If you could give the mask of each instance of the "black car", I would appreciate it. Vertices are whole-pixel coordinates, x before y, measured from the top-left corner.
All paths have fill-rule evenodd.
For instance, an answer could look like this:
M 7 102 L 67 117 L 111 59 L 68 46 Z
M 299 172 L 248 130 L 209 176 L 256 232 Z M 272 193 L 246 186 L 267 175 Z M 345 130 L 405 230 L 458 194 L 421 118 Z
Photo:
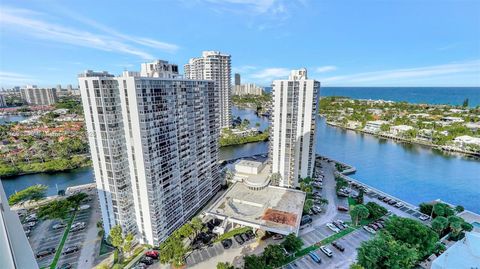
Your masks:
M 65 255 L 73 253 L 78 251 L 79 249 L 79 247 L 77 246 L 72 246 L 68 247 L 64 250 L 62 254 Z
M 147 264 L 145 265 L 149 265 L 153 264 L 153 259 L 149 257 L 143 257 L 140 261 L 140 263 Z
M 56 249 L 54 248 L 47 248 L 49 249 L 45 249 L 40 251 L 36 254 L 36 258 L 40 258 L 54 254 L 56 251 Z
M 243 245 L 244 241 L 241 236 L 237 234 L 237 235 L 234 236 L 235 241 L 239 244 L 242 245 Z
M 253 231 L 249 230 L 245 233 L 249 238 L 250 239 L 256 238 L 255 237 L 255 233 L 254 235 Z
M 229 249 L 232 245 L 233 243 L 231 239 L 224 239 L 226 240 L 222 240 L 221 243 L 224 248 L 225 249 Z
M 65 263 L 56 268 L 59 269 L 71 269 L 72 267 L 72 265 L 68 263 Z
M 339 250 L 339 251 L 343 252 L 345 249 L 341 244 L 335 241 L 336 242 L 332 242 L 332 246 L 333 246 Z
M 244 233 L 242 234 L 241 235 L 242 239 L 246 242 L 249 241 L 250 237 L 249 239 L 249 236 Z
M 378 200 L 382 200 L 386 197 L 382 195 L 378 195 L 380 196 L 377 196 L 377 197 Z

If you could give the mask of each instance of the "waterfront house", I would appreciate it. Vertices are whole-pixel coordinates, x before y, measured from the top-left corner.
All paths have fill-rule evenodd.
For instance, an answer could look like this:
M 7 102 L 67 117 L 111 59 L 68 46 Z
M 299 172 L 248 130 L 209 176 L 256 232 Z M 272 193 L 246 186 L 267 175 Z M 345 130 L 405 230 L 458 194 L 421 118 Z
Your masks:
M 405 125 L 396 125 L 398 126 L 394 126 L 390 127 L 390 132 L 395 135 L 401 135 L 406 132 L 410 130 L 415 129 L 411 126 Z
M 474 132 L 478 132 L 476 131 L 480 130 L 480 122 L 473 122 L 475 123 L 470 122 L 468 123 L 466 123 L 465 127 L 466 125 L 466 127 Z
M 454 140 L 455 145 L 462 148 L 469 148 L 473 146 L 474 147 L 480 147 L 480 138 L 476 137 L 468 136 L 469 135 L 464 135 L 462 136 L 456 137 Z
M 455 117 L 447 116 L 446 117 L 442 117 L 441 120 L 442 122 L 453 123 L 462 123 L 465 121 L 461 118 L 459 117 Z
M 380 131 L 382 129 L 380 129 L 383 124 L 388 124 L 388 122 L 386 121 L 381 120 L 378 120 L 374 121 L 370 121 L 366 122 L 366 126 L 364 127 L 364 131 L 367 132 L 376 133 Z

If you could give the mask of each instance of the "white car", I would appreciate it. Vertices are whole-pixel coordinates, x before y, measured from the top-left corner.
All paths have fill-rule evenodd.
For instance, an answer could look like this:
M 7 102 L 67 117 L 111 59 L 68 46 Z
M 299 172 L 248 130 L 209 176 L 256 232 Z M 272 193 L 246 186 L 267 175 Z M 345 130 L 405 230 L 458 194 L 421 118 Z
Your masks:
M 272 239 L 275 240 L 280 240 L 284 238 L 284 236 L 280 234 L 276 234 L 272 236 Z
M 340 230 L 335 226 L 331 223 L 327 223 L 326 226 L 330 229 L 336 233 L 338 233 Z
M 90 205 L 81 205 L 80 207 L 79 205 L 79 210 L 85 210 L 90 208 Z
M 35 223 L 37 222 L 34 221 L 26 223 L 26 225 L 25 226 L 30 228 L 35 226 L 37 224 Z
M 420 215 L 422 216 L 418 217 L 420 220 L 425 221 L 429 219 L 430 217 L 426 215 Z
M 399 202 L 394 205 L 394 206 L 398 208 L 400 208 L 404 206 L 404 204 L 400 202 Z
M 85 228 L 85 226 L 86 226 L 84 222 L 79 222 L 74 224 L 73 224 L 70 229 L 70 231 L 78 231 Z
M 363 226 L 364 229 L 368 232 L 372 234 L 376 234 L 376 231 L 371 228 L 367 226 Z
M 335 220 L 343 225 L 343 226 L 348 227 L 348 223 L 347 225 L 343 220 L 339 219 Z
M 331 251 L 328 247 L 324 246 L 321 246 L 320 248 L 323 253 L 329 257 L 332 257 L 333 255 L 332 249 Z

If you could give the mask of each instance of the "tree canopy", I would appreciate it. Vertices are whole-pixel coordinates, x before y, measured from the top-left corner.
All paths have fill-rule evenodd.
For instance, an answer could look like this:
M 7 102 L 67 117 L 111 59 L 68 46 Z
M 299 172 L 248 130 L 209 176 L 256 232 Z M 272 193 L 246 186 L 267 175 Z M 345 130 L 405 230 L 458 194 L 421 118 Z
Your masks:
M 364 206 L 368 209 L 369 213 L 369 218 L 373 219 L 377 219 L 385 215 L 388 211 L 385 207 L 381 206 L 374 202 L 369 202 Z
M 292 253 L 300 250 L 304 243 L 303 243 L 302 239 L 296 236 L 295 234 L 291 233 L 285 237 L 285 239 L 282 243 L 283 247 L 289 252 Z
M 399 269 L 412 268 L 419 257 L 416 249 L 407 244 L 397 240 L 388 233 L 384 233 L 382 232 L 373 239 L 362 243 L 358 251 L 358 264 L 364 268 L 375 269 Z
M 69 213 L 72 208 L 72 204 L 68 201 L 63 199 L 64 200 L 54 200 L 45 205 L 41 206 L 39 209 L 37 213 L 39 218 L 48 219 L 64 219 L 67 217 Z
M 417 249 L 421 257 L 431 254 L 434 248 L 436 243 L 439 239 L 438 234 L 428 227 L 424 225 L 418 221 L 407 218 L 393 217 L 386 223 L 385 230 L 389 232 L 396 240 L 406 243 L 413 247 Z
M 22 190 L 11 195 L 10 196 L 8 200 L 9 201 L 9 205 L 13 205 L 27 201 L 31 200 L 36 201 L 44 198 L 46 194 L 46 191 L 48 187 L 45 185 L 38 184 L 26 188 Z
M 354 206 L 352 210 L 350 210 L 350 213 L 354 223 L 354 225 L 358 225 L 358 222 L 363 219 L 366 219 L 369 215 L 369 211 L 367 207 L 361 204 L 359 205 Z

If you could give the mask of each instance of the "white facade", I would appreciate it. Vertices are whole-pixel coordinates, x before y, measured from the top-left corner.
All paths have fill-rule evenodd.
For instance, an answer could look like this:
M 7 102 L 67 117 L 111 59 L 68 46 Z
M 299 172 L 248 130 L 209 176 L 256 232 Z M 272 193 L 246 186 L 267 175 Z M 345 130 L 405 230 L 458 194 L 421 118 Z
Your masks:
M 395 135 L 400 135 L 410 130 L 411 130 L 415 129 L 411 126 L 405 125 L 398 125 L 396 126 L 391 126 L 390 128 L 390 132 Z
M 165 78 L 176 72 L 163 74 L 154 68 L 154 72 L 146 74 L 151 76 L 141 76 L 136 72 L 125 72 L 121 77 L 114 77 L 106 72 L 98 73 L 89 71 L 79 76 L 79 80 L 96 181 L 106 234 L 115 225 L 120 224 L 125 232 L 135 232 L 141 243 L 158 245 L 172 232 L 192 217 L 196 211 L 212 197 L 220 187 L 220 180 L 218 168 L 218 97 L 212 81 Z
M 257 84 L 251 83 L 246 83 L 248 84 L 234 85 L 232 94 L 235 95 L 262 95 L 263 93 L 263 88 L 256 85 Z
M 232 125 L 231 106 L 231 56 L 217 51 L 203 51 L 202 57 L 190 59 L 188 64 L 184 66 L 185 77 L 189 79 L 212 80 L 215 82 L 215 87 L 219 95 L 220 121 L 220 128 L 228 128 Z
M 37 269 L 38 265 L 34 257 L 34 255 L 26 236 L 21 223 L 17 214 L 11 211 L 8 202 L 8 200 L 3 189 L 3 186 L 0 182 L 0 268 L 10 268 L 21 269 L 26 268 Z
M 320 82 L 311 79 L 307 79 L 307 69 L 293 70 L 288 80 L 275 80 L 272 85 L 273 91 L 273 105 L 270 144 L 270 158 L 272 165 L 272 173 L 278 173 L 281 178 L 276 184 L 287 187 L 297 187 L 299 177 L 304 178 L 308 176 L 312 176 L 314 163 L 316 138 L 315 140 L 315 120 L 318 113 L 318 102 L 320 87 Z
M 38 88 L 34 85 L 35 86 L 28 86 L 25 88 L 21 90 L 21 95 L 24 100 L 30 105 L 53 105 L 57 100 L 56 89 L 54 88 Z
M 389 124 L 389 122 L 381 120 L 377 120 L 375 121 L 370 121 L 366 122 L 366 124 L 364 128 L 364 131 L 369 132 L 376 133 L 380 131 L 381 130 L 381 126 L 385 124 Z
M 6 102 L 5 97 L 4 95 L 0 94 L 0 107 L 5 107 L 7 106 Z

